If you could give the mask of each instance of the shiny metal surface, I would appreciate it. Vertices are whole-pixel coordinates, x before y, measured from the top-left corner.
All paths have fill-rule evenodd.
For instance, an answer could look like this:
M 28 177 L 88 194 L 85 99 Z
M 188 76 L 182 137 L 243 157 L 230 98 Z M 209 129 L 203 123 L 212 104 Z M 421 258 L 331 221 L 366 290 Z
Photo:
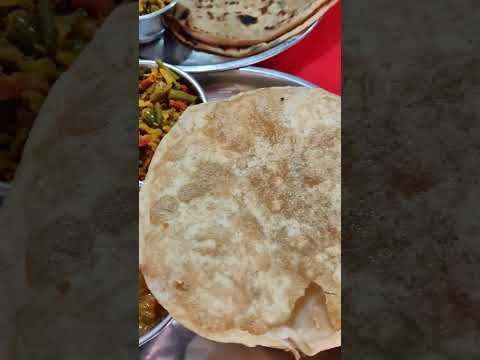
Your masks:
M 173 320 L 172 323 L 163 331 L 161 335 L 140 349 L 140 360 L 246 360 L 294 360 L 293 354 L 284 351 L 260 347 L 251 348 L 240 345 L 219 343 L 207 340 L 196 335 L 183 327 Z M 340 347 L 326 351 L 322 352 L 313 357 L 307 358 L 313 360 L 341 360 L 341 352 Z
M 209 73 L 195 74 L 195 77 L 201 85 L 205 92 L 208 101 L 216 101 L 226 99 L 241 92 L 267 87 L 288 86 L 300 86 L 312 88 L 318 87 L 316 85 L 300 78 L 292 75 L 277 71 L 259 67 L 252 66 L 230 71 Z
M 236 344 L 225 344 L 207 340 L 191 332 L 173 320 L 159 332 L 156 337 L 140 348 L 140 360 L 269 360 L 294 360 L 293 354 L 283 351 L 260 347 L 252 348 Z M 285 73 L 258 67 L 247 67 L 241 69 L 222 72 L 195 74 L 195 78 L 204 90 L 208 101 L 217 101 L 226 99 L 241 92 L 267 87 L 284 86 L 300 86 L 314 88 L 318 86 L 299 78 Z M 340 360 L 341 356 L 340 348 L 323 352 L 314 357 L 308 358 L 314 360 Z
M 270 49 L 258 54 L 239 59 L 211 54 L 206 52 L 196 50 L 185 46 L 176 40 L 175 36 L 170 31 L 165 31 L 158 41 L 145 44 L 140 47 L 140 57 L 143 59 L 151 59 L 160 58 L 169 63 L 175 65 L 184 70 L 193 73 L 222 71 L 241 68 L 252 65 L 270 58 L 277 55 L 291 47 L 307 36 L 314 28 L 318 24 L 318 20 L 302 33 L 291 38 Z
M 158 324 L 151 330 L 139 338 L 139 346 L 142 346 L 153 339 L 161 333 L 173 320 L 170 316 L 167 316 Z
M 168 5 L 161 9 L 152 13 L 140 16 L 139 17 L 139 41 L 141 44 L 151 42 L 155 40 L 160 37 L 165 30 L 164 26 L 161 20 L 162 16 L 169 11 L 177 4 L 175 0 Z

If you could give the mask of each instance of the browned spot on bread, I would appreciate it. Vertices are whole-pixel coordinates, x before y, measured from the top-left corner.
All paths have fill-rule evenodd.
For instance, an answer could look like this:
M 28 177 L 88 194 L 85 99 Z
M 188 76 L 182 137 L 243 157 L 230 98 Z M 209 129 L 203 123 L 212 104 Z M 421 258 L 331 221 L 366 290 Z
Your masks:
M 304 184 L 308 187 L 313 187 L 321 183 L 321 181 L 319 177 L 317 177 L 306 175 L 303 179 Z
M 150 210 L 150 221 L 154 224 L 158 224 L 166 222 L 172 220 L 176 211 L 178 207 L 178 200 L 171 196 L 163 196 L 154 202 Z
M 254 24 L 256 24 L 258 21 L 259 20 L 255 17 L 248 15 L 238 15 L 239 20 L 240 18 L 241 23 L 247 26 Z
M 197 169 L 193 175 L 196 181 L 182 186 L 178 192 L 177 196 L 180 201 L 188 203 L 192 200 L 208 194 L 215 194 L 219 196 L 223 194 L 228 194 L 231 181 L 232 181 L 232 175 L 229 170 L 217 163 L 207 162 L 201 162 L 197 165 Z

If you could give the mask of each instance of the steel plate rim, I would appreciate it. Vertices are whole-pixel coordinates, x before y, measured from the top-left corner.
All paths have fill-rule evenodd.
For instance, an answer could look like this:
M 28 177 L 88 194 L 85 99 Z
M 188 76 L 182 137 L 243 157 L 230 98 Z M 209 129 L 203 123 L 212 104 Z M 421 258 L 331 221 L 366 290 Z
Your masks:
M 303 32 L 293 37 L 288 39 L 272 48 L 258 54 L 239 59 L 231 58 L 233 60 L 218 64 L 204 65 L 174 65 L 177 67 L 189 73 L 197 73 L 216 72 L 240 69 L 269 59 L 276 56 L 292 47 L 309 35 L 318 24 L 320 20 L 319 19 Z
M 158 10 L 154 12 L 148 14 L 142 15 L 139 16 L 139 20 L 147 20 L 161 15 L 165 13 L 174 7 L 177 3 L 177 1 L 174 1 L 169 4 L 161 9 Z
M 139 347 L 141 347 L 152 340 L 156 337 L 168 326 L 169 326 L 173 319 L 170 315 L 167 315 L 163 320 L 150 330 L 149 331 L 139 338 Z
M 318 88 L 318 86 L 313 83 L 296 76 L 283 72 L 262 67 L 248 66 L 248 67 L 237 69 L 236 71 L 248 73 L 266 75 L 273 78 L 285 80 L 299 85 L 304 87 L 311 88 Z
M 181 77 L 185 79 L 193 86 L 201 100 L 202 103 L 206 103 L 207 99 L 204 91 L 202 86 L 198 83 L 199 82 L 186 72 L 177 66 L 166 63 L 163 63 L 166 67 L 173 71 L 178 73 Z M 145 60 L 139 59 L 139 66 L 144 66 L 152 68 L 158 66 L 156 62 L 152 60 Z

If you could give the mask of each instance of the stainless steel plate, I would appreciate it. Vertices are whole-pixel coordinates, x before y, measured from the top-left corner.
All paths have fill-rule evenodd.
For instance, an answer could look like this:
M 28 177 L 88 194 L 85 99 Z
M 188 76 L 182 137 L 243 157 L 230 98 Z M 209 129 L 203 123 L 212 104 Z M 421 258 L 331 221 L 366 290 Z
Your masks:
M 140 46 L 140 57 L 144 59 L 151 59 L 160 58 L 169 63 L 177 66 L 183 70 L 194 73 L 221 71 L 236 69 L 252 65 L 268 59 L 281 53 L 294 45 L 306 37 L 314 28 L 318 24 L 318 20 L 302 33 L 291 38 L 270 49 L 258 54 L 239 59 L 211 54 L 190 48 L 177 41 L 174 35 L 170 31 L 165 31 L 158 41 Z
M 139 338 L 139 346 L 142 346 L 154 338 L 159 334 L 161 333 L 163 329 L 167 327 L 173 320 L 170 316 L 166 316 L 162 321 L 149 331 L 145 334 Z
M 205 93 L 208 101 L 216 101 L 226 99 L 241 92 L 267 87 L 288 86 L 300 86 L 312 88 L 318 87 L 312 83 L 295 76 L 274 70 L 253 66 L 230 71 L 209 73 L 195 74 L 195 79 L 199 82 Z
M 163 327 L 158 335 L 140 349 L 140 360 L 215 360 L 219 359 L 238 360 L 248 359 L 253 360 L 294 360 L 293 355 L 283 351 L 259 347 L 251 348 L 240 345 L 219 343 L 207 340 L 191 332 L 173 320 L 167 326 Z M 222 72 L 195 74 L 195 78 L 204 90 L 208 101 L 217 101 L 226 99 L 241 92 L 267 87 L 286 86 L 296 86 L 314 88 L 318 86 L 299 78 L 285 73 L 258 67 L 247 67 L 241 69 Z M 319 354 L 311 359 L 320 360 L 340 360 L 340 349 L 336 348 Z
M 284 351 L 260 347 L 250 348 L 243 345 L 219 343 L 204 339 L 196 335 L 183 327 L 173 320 L 170 325 L 162 332 L 161 336 L 150 342 L 140 349 L 140 360 L 246 360 L 294 360 L 294 356 L 290 353 Z M 310 360 L 341 360 L 341 351 L 339 347 L 331 350 L 324 351 L 312 357 L 304 358 Z

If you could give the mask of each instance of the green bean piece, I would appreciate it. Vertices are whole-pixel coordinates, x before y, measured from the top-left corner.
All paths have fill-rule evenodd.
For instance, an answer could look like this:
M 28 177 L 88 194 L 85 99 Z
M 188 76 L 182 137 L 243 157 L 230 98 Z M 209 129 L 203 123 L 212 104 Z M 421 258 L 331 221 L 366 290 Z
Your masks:
M 187 102 L 188 104 L 192 104 L 196 102 L 197 98 L 196 96 L 187 93 L 179 90 L 171 89 L 169 93 L 169 99 L 174 100 L 179 100 Z
M 171 88 L 171 85 L 168 85 L 162 82 L 156 84 L 153 92 L 150 97 L 151 102 L 161 101 Z
M 153 111 L 149 109 L 144 109 L 142 113 L 143 117 L 143 119 L 147 125 L 148 125 L 152 127 L 156 126 L 155 123 L 156 123 L 156 119 L 155 115 Z
M 154 106 L 154 110 L 156 121 L 156 126 L 160 126 L 161 123 L 163 119 L 161 105 L 160 107 L 160 103 L 156 102 Z

